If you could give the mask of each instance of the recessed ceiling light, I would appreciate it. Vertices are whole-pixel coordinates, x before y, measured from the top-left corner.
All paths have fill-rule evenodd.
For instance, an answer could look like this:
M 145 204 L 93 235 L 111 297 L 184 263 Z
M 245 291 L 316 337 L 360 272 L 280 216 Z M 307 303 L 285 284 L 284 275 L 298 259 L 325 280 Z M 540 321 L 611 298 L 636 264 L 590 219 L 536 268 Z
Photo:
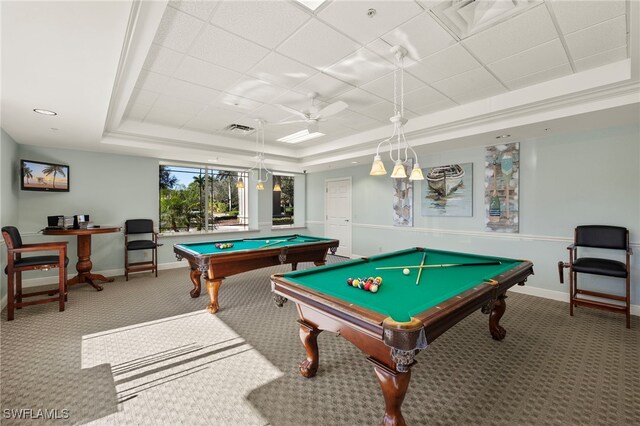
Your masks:
M 353 161 L 350 163 L 354 164 L 358 164 L 360 162 L 356 161 Z
M 509 134 L 504 134 L 502 135 L 496 136 L 496 139 L 507 138 L 511 137 L 511 135 Z
M 326 135 L 323 133 L 317 132 L 309 133 L 307 129 L 300 131 L 276 140 L 278 141 L 288 143 L 297 143 L 312 139 L 313 139 Z
M 35 108 L 33 111 L 40 114 L 54 116 L 58 114 L 56 112 L 44 109 L 42 109 Z

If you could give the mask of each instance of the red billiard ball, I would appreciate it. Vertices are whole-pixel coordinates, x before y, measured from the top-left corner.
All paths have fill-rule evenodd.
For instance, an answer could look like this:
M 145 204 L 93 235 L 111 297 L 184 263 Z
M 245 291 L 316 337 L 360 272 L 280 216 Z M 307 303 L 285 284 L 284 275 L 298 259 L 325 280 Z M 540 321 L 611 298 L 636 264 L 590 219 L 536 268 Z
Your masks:
M 353 278 L 348 278 L 347 280 L 347 284 L 350 286 L 352 286 L 353 280 Z
M 364 286 L 364 290 L 369 291 L 372 284 L 371 282 L 367 281 L 367 282 Z

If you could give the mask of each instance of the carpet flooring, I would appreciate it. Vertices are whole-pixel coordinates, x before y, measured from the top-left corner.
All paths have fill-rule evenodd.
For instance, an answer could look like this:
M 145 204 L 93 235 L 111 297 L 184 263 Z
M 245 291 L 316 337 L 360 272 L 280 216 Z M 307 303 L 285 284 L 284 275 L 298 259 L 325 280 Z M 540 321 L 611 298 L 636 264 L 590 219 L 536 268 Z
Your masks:
M 58 313 L 56 304 L 35 305 L 16 311 L 15 320 L 7 323 L 5 310 L 0 321 L 0 423 L 8 425 L 56 424 L 135 425 L 377 425 L 384 411 L 383 398 L 372 367 L 363 354 L 343 338 L 323 331 L 319 336 L 320 364 L 317 376 L 307 380 L 299 374 L 297 365 L 306 355 L 299 339 L 295 303 L 289 302 L 279 309 L 271 299 L 269 275 L 289 270 L 286 265 L 249 272 L 225 279 L 219 291 L 221 310 L 214 316 L 205 311 L 208 295 L 193 299 L 187 294 L 192 287 L 187 268 L 160 271 L 157 279 L 147 273 L 131 275 L 128 282 L 119 276 L 100 293 L 87 286 L 72 286 L 65 313 Z M 574 317 L 569 317 L 567 304 L 508 292 L 507 309 L 501 323 L 508 331 L 501 343 L 490 338 L 487 316 L 477 312 L 452 328 L 417 356 L 408 393 L 401 409 L 408 425 L 640 425 L 640 317 L 632 317 L 632 329 L 625 329 L 623 316 L 586 308 L 578 308 Z M 345 259 L 330 255 L 331 264 Z M 314 265 L 301 263 L 300 269 Z

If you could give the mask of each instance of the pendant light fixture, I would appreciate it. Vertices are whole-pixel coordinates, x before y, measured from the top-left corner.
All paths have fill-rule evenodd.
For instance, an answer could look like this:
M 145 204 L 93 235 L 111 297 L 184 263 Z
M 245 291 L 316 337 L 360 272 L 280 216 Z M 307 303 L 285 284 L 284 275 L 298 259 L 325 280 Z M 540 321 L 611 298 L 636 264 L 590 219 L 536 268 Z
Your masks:
M 394 71 L 394 114 L 390 119 L 394 126 L 392 135 L 379 143 L 376 152 L 370 173 L 373 176 L 379 176 L 386 175 L 387 173 L 379 151 L 382 144 L 389 143 L 389 154 L 391 159 L 394 163 L 394 167 L 391 178 L 408 178 L 405 169 L 404 164 L 409 158 L 409 150 L 413 155 L 415 162 L 409 178 L 411 180 L 425 180 L 420 167 L 417 155 L 415 151 L 406 140 L 404 133 L 404 125 L 408 122 L 404 115 L 404 67 L 403 58 L 407 55 L 407 50 L 400 46 L 395 46 L 390 49 L 396 59 L 397 65 Z M 396 146 L 394 149 L 394 137 L 396 140 Z
M 260 119 L 257 119 L 256 140 L 256 162 L 254 166 L 246 170 L 245 173 L 253 171 L 257 171 L 257 179 L 256 190 L 264 190 L 264 184 L 267 180 L 269 175 L 274 174 L 265 166 L 264 145 L 264 121 Z M 245 188 L 245 183 L 241 177 L 236 184 L 237 188 L 241 189 Z

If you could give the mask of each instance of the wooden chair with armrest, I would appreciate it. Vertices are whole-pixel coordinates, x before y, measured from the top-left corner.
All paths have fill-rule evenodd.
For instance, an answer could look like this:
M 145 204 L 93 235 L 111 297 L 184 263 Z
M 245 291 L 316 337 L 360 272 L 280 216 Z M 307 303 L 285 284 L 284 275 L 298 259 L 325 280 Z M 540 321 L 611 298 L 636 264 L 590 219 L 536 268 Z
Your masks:
M 626 314 L 626 327 L 630 329 L 630 257 L 632 253 L 629 243 L 629 231 L 624 227 L 600 225 L 583 225 L 575 228 L 574 243 L 566 248 L 569 250 L 569 263 L 559 262 L 558 265 L 561 283 L 563 283 L 563 268 L 569 268 L 570 296 L 570 315 L 573 316 L 573 308 L 579 306 L 586 306 Z M 577 274 L 582 273 L 621 278 L 625 279 L 625 293 L 621 295 L 583 289 L 578 287 Z M 624 250 L 625 262 L 612 259 L 599 257 L 578 257 L 578 247 L 598 249 Z
M 1 228 L 3 238 L 7 247 L 7 265 L 4 270 L 8 277 L 7 302 L 7 320 L 12 321 L 14 317 L 14 310 L 30 305 L 54 302 L 59 302 L 59 311 L 64 311 L 64 306 L 67 299 L 67 267 L 68 263 L 67 252 L 67 242 L 49 242 L 29 244 L 24 244 L 17 228 L 13 226 L 7 226 Z M 58 290 L 39 291 L 24 293 L 22 287 L 22 273 L 26 271 L 39 270 L 46 270 L 59 267 Z M 24 302 L 22 298 L 47 295 L 52 296 L 56 294 L 56 297 L 43 298 Z M 42 255 L 23 257 L 23 254 L 35 254 L 41 252 L 50 252 L 55 250 L 57 255 Z

